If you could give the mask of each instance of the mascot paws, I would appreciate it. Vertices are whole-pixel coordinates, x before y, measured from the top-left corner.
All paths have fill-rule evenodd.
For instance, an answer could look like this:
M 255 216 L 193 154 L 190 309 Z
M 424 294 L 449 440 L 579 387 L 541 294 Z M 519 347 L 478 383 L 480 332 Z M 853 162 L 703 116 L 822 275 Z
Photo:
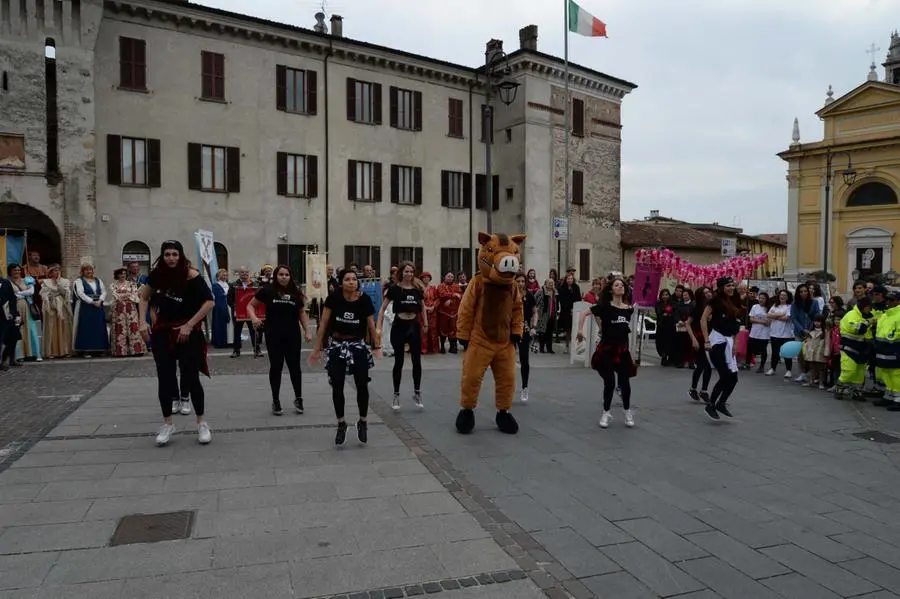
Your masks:
M 516 334 L 511 334 L 510 339 L 511 343 L 515 345 L 519 345 L 521 342 L 521 336 Z
M 498 410 L 495 421 L 501 432 L 512 435 L 517 433 L 519 428 L 517 422 L 510 412 L 506 410 Z
M 470 434 L 474 428 L 475 422 L 474 412 L 470 409 L 461 409 L 456 420 L 456 429 L 461 434 Z

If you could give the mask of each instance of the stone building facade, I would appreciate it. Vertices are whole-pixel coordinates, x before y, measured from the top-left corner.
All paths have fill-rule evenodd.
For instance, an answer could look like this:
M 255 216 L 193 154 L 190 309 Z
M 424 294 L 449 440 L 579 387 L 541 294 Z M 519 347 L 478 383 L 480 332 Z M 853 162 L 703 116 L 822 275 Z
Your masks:
M 342 18 L 332 17 L 329 34 L 186 3 L 161 0 L 74 0 L 66 3 L 26 0 L 0 15 L 0 145 L 0 228 L 28 228 L 30 245 L 42 251 L 45 261 L 60 260 L 70 275 L 85 261 L 93 262 L 104 277 L 125 260 L 150 261 L 164 239 L 177 238 L 192 246 L 192 232 L 203 228 L 214 232 L 220 264 L 258 269 L 263 262 L 287 262 L 303 270 L 305 251 L 327 251 L 331 264 L 370 263 L 380 272 L 404 258 L 431 272 L 472 268 L 478 232 L 486 227 L 484 147 L 479 120 L 484 102 L 484 71 L 345 38 Z M 524 262 L 544 273 L 560 259 L 551 236 L 551 218 L 563 214 L 563 61 L 537 51 L 537 29 L 523 28 L 519 49 L 510 53 L 507 77 L 519 83 L 517 98 L 508 107 L 495 98 L 493 230 L 527 234 Z M 618 264 L 621 103 L 634 84 L 571 64 L 570 77 L 574 128 L 570 150 L 573 178 L 572 259 L 587 260 L 595 273 Z M 48 113 L 45 45 L 55 44 L 58 137 Z M 3 160 L 3 147 L 24 147 L 23 164 Z M 57 173 L 47 143 L 59 145 Z

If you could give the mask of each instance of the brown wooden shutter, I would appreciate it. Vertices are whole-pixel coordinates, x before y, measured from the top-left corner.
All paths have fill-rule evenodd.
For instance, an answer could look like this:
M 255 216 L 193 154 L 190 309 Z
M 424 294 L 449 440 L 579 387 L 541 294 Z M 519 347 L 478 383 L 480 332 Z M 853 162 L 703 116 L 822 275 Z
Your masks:
M 498 211 L 500 204 L 499 200 L 500 192 L 500 186 L 499 175 L 493 175 L 492 186 L 492 211 Z
M 390 199 L 391 203 L 399 203 L 399 165 L 390 165 Z
M 213 78 L 212 74 L 213 66 L 213 56 L 210 52 L 203 51 L 201 54 L 201 76 L 202 80 L 201 91 L 201 97 L 206 98 L 213 98 Z
M 583 188 L 583 171 L 577 170 L 572 171 L 572 195 L 571 202 L 575 205 L 584 205 Z
M 459 250 L 463 255 L 462 266 L 462 270 L 466 273 L 467 277 L 471 278 L 473 274 L 472 271 L 472 260 L 473 256 L 470 252 L 465 249 Z
M 225 58 L 223 54 L 216 53 L 213 56 L 216 67 L 216 76 L 214 80 L 215 99 L 225 99 L 225 89 L 224 91 L 225 84 L 224 61 Z
M 355 160 L 348 160 L 348 199 L 352 201 L 358 199 L 356 198 L 357 180 L 357 164 Z
M 305 72 L 306 113 L 310 115 L 317 115 L 317 72 L 315 71 L 309 70 Z
M 134 83 L 132 75 L 132 65 L 134 58 L 133 53 L 133 49 L 130 38 L 119 37 L 120 63 L 120 86 L 126 88 L 130 88 L 134 87 Z
M 380 246 L 371 246 L 370 251 L 371 260 L 370 261 L 372 266 L 376 273 L 376 275 L 380 275 L 381 271 L 381 250 Z
M 286 110 L 286 67 L 283 65 L 276 65 L 276 109 L 282 111 Z
M 383 186 L 382 181 L 382 165 L 379 161 L 372 164 L 373 179 L 372 183 L 373 187 L 373 198 L 375 202 L 382 202 L 382 190 Z
M 290 265 L 290 245 L 286 244 L 278 244 L 276 249 L 277 264 L 281 264 Z
M 471 173 L 464 173 L 463 178 L 463 207 L 469 210 L 472 206 L 472 177 Z
M 585 281 L 586 280 L 590 280 L 590 249 L 579 249 L 579 280 Z
M 340 270 L 348 269 L 350 265 L 354 262 L 354 246 L 350 245 L 344 245 L 344 265 Z
M 202 148 L 201 144 L 195 143 L 188 143 L 188 185 L 189 189 L 196 190 L 202 189 Z
M 395 266 L 399 266 L 400 258 L 400 248 L 396 246 L 392 246 L 390 249 L 390 265 L 391 267 Z
M 161 144 L 160 140 L 154 139 L 147 139 L 147 182 L 149 187 L 157 188 L 161 187 Z
M 277 152 L 276 157 L 276 183 L 277 195 L 286 196 L 287 194 L 287 153 L 283 152 Z M 279 263 L 285 264 L 283 261 Z
M 134 79 L 133 84 L 134 88 L 142 90 L 146 89 L 146 42 L 143 40 L 133 40 Z
M 455 100 L 451 97 L 448 101 L 448 135 L 454 136 L 456 135 L 455 112 Z
M 447 171 L 441 171 L 441 206 L 445 207 L 449 207 L 449 183 L 450 173 Z
M 226 150 L 226 191 L 230 193 L 240 193 L 240 149 L 236 147 L 228 147 Z
M 372 83 L 373 107 L 373 116 L 374 124 L 378 125 L 382 124 L 382 85 L 379 83 Z
M 416 131 L 422 131 L 422 92 L 416 91 L 413 95 L 414 112 L 413 117 L 413 124 Z
M 306 156 L 306 197 L 311 198 L 316 198 L 318 195 L 318 169 L 317 156 L 313 155 Z
M 422 167 L 414 167 L 414 204 L 418 205 L 422 204 Z
M 424 270 L 423 247 L 414 247 L 414 264 L 417 272 L 420 276 Z
M 446 273 L 450 270 L 449 258 L 450 250 L 449 248 L 440 248 L 440 272 L 438 275 L 438 280 L 443 282 L 443 278 Z
M 485 207 L 485 190 L 486 176 L 482 174 L 476 174 L 475 179 L 475 210 L 483 210 Z
M 347 93 L 347 119 L 351 121 L 356 121 L 356 80 L 348 77 L 346 81 Z
M 121 177 L 122 166 L 121 161 L 122 156 L 121 151 L 121 137 L 116 135 L 107 135 L 107 153 L 108 175 L 108 185 L 121 185 L 122 180 Z
M 389 122 L 391 127 L 398 127 L 398 88 L 391 86 L 389 89 Z
M 572 104 L 572 114 L 573 118 L 572 123 L 572 134 L 578 136 L 584 136 L 584 102 L 579 99 L 573 99 Z

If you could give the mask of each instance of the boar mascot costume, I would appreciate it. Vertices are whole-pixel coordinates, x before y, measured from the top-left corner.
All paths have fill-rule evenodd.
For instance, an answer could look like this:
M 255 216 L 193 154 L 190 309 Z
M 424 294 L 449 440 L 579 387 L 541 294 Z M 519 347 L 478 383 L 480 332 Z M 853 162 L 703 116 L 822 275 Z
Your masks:
M 465 349 L 461 381 L 461 409 L 456 420 L 456 428 L 460 434 L 471 434 L 475 424 L 474 412 L 485 372 L 490 366 L 495 382 L 496 424 L 503 433 L 514 434 L 518 433 L 518 424 L 510 412 L 516 384 L 516 348 L 523 334 L 524 322 L 523 299 L 515 282 L 515 276 L 519 269 L 519 245 L 526 239 L 525 235 L 488 234 L 479 232 L 480 248 L 476 273 L 468 284 L 459 309 L 456 336 Z

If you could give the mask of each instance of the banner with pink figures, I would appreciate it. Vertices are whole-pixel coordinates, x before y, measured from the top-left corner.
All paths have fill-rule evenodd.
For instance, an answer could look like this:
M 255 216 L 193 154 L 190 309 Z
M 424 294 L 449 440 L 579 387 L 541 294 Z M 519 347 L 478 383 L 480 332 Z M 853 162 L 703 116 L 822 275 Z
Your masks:
M 749 278 L 761 266 L 767 262 L 768 256 L 764 253 L 754 256 L 737 256 L 729 258 L 719 263 L 710 265 L 697 265 L 676 255 L 673 251 L 667 248 L 651 249 L 642 248 L 636 251 L 636 262 L 638 266 L 653 266 L 661 269 L 662 273 L 673 278 L 677 278 L 679 282 L 692 286 L 703 285 L 714 285 L 717 279 L 724 277 L 730 277 L 738 281 Z
M 662 278 L 662 269 L 658 266 L 650 264 L 645 264 L 637 263 L 635 271 L 633 289 L 633 304 L 640 307 L 652 307 L 656 305 Z

